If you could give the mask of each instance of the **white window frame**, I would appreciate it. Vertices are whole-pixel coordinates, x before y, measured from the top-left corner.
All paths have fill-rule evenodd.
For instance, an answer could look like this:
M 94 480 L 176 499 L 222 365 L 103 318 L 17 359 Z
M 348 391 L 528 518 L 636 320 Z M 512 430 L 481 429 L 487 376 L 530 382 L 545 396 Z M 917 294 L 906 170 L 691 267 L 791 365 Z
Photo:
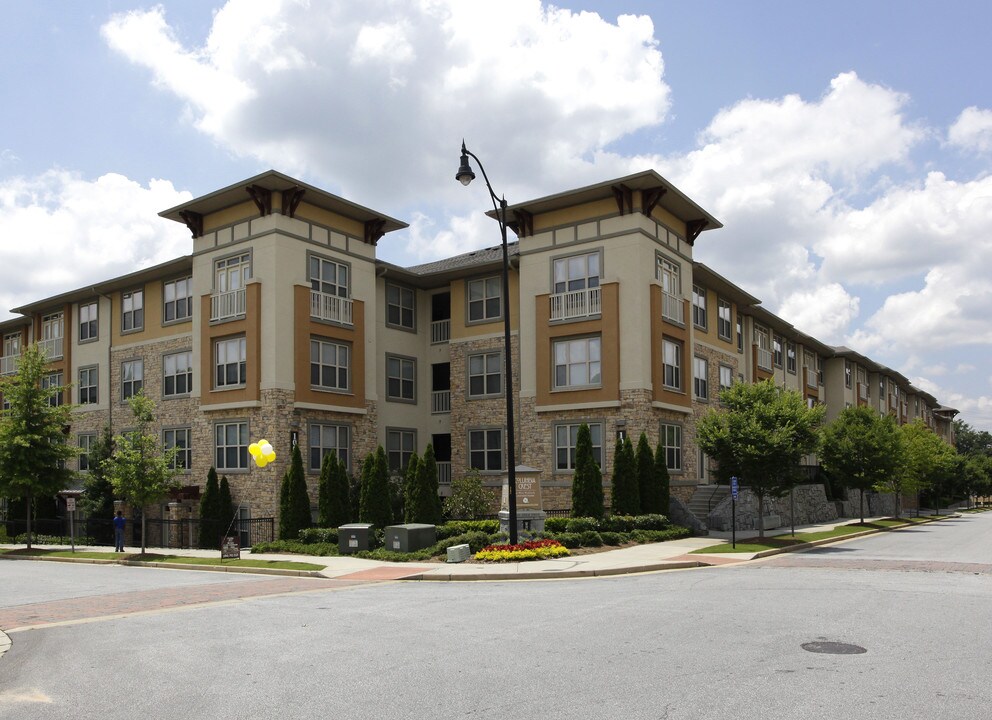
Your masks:
M 192 391 L 193 367 L 191 350 L 165 354 L 163 358 L 163 372 L 162 393 L 165 398 L 188 396 Z M 172 382 L 172 392 L 168 391 L 170 378 Z M 184 384 L 185 390 L 179 390 L 180 384 Z
M 671 423 L 661 423 L 660 428 L 660 443 L 666 458 L 666 466 L 669 471 L 678 472 L 682 472 L 683 469 L 682 464 L 683 453 L 682 442 L 682 425 Z
M 699 285 L 693 284 L 692 289 L 692 318 L 694 326 L 704 331 L 708 329 L 707 316 L 707 300 L 706 289 Z
M 314 254 L 309 254 L 308 259 L 308 277 L 312 290 L 328 295 L 346 299 L 350 299 L 350 265 Z M 326 277 L 328 273 L 332 274 L 334 279 L 329 281 Z
M 693 380 L 694 394 L 697 399 L 706 400 L 709 398 L 708 391 L 708 361 L 705 357 L 693 356 Z
M 559 390 L 598 387 L 602 387 L 602 340 L 600 335 L 573 338 L 564 338 L 553 341 L 554 376 L 553 374 L 554 389 Z
M 466 320 L 468 324 L 492 322 L 501 319 L 503 314 L 502 278 L 498 275 L 466 280 Z M 479 312 L 474 312 L 477 307 Z
M 138 332 L 142 330 L 144 326 L 143 287 L 121 293 L 121 329 L 122 333 Z
M 662 342 L 663 378 L 663 386 L 668 389 L 682 391 L 682 344 L 678 341 L 664 338 Z
M 796 374 L 797 370 L 797 359 L 796 344 L 791 341 L 786 341 L 786 371 L 792 374 Z
M 720 391 L 730 388 L 733 382 L 733 369 L 730 365 L 719 364 L 719 383 Z
M 42 389 L 59 388 L 58 392 L 47 398 L 48 406 L 56 407 L 61 406 L 64 402 L 64 375 L 62 371 L 57 371 L 48 373 L 41 377 L 40 385 Z
M 248 449 L 249 441 L 248 422 L 243 420 L 232 420 L 214 424 L 214 466 L 217 471 L 245 471 L 249 470 L 248 459 Z M 234 462 L 229 464 L 230 459 Z
M 121 400 L 126 402 L 131 397 L 140 393 L 143 387 L 143 359 L 124 360 L 121 364 Z
M 554 259 L 552 266 L 552 293 L 558 294 L 595 288 L 600 286 L 601 270 L 601 254 L 598 250 L 590 253 L 585 253 Z
M 77 467 L 79 472 L 90 472 L 89 461 L 89 457 L 92 451 L 92 446 L 97 442 L 97 433 L 81 433 L 77 435 L 77 444 L 79 448 Z
M 717 331 L 718 337 L 731 343 L 733 337 L 732 308 L 732 304 L 725 299 L 718 296 L 717 300 L 718 306 L 717 321 L 718 319 Z
M 466 363 L 468 377 L 466 386 L 468 397 L 475 399 L 491 397 L 500 397 L 503 393 L 503 356 L 502 351 L 487 351 L 489 352 L 473 353 L 468 355 Z M 481 391 L 476 391 L 473 386 L 481 382 Z M 494 389 L 489 386 L 494 382 L 498 386 Z
M 98 322 L 98 302 L 95 301 L 87 303 L 80 303 L 79 308 L 78 340 L 80 343 L 96 341 L 98 338 L 99 327 Z
M 582 422 L 565 422 L 554 424 L 555 471 L 561 473 L 574 472 L 576 454 L 577 434 Z M 599 467 L 603 468 L 603 442 L 604 424 L 600 422 L 584 422 L 589 427 L 592 443 L 593 458 Z
M 247 348 L 245 335 L 214 340 L 213 352 L 214 389 L 229 389 L 245 387 L 247 382 Z M 233 367 L 237 369 L 237 380 L 228 380 L 229 374 L 228 370 Z M 219 372 L 223 369 L 223 373 Z
M 80 405 L 97 404 L 99 400 L 99 370 L 98 366 L 94 365 L 79 368 L 79 380 L 78 384 L 79 390 L 78 400 Z M 92 399 L 89 398 L 92 393 Z
M 163 283 L 163 324 L 167 324 L 189 320 L 192 316 L 192 276 L 188 276 Z M 171 308 L 172 317 L 169 317 Z
M 346 392 L 350 390 L 351 372 L 350 368 L 351 358 L 351 349 L 349 345 L 323 338 L 311 337 L 310 342 L 310 380 L 311 388 L 320 390 L 340 392 Z M 334 362 L 325 362 L 325 351 L 333 351 Z M 330 370 L 333 382 L 325 384 L 325 370 Z M 318 382 L 314 382 L 315 370 Z M 342 371 L 344 374 L 342 384 Z
M 214 265 L 214 293 L 229 292 L 235 290 L 244 289 L 251 276 L 251 255 L 248 251 L 215 260 Z

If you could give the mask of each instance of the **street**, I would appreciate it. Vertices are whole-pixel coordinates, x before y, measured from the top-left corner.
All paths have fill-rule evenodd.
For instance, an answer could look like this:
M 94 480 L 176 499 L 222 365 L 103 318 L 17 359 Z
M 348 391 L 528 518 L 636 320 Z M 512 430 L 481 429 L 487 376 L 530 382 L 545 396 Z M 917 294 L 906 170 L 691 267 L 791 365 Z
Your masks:
M 992 514 L 981 513 L 741 565 L 608 578 L 509 582 L 355 582 L 20 561 L 0 561 L 0 627 L 8 632 L 13 646 L 0 660 L 0 718 L 67 718 L 515 718 L 986 718 L 989 714 L 992 631 Z M 865 649 L 857 654 L 813 653 L 801 647 L 811 642 L 827 649 Z

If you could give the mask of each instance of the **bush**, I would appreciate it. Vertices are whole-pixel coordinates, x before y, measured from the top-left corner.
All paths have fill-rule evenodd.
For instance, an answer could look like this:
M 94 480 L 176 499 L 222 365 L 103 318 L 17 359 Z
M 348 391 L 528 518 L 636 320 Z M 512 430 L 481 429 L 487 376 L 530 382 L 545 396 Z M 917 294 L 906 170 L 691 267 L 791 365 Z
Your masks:
M 565 531 L 569 533 L 583 533 L 589 531 L 593 531 L 597 530 L 597 522 L 595 518 L 589 517 L 580 517 L 576 518 L 571 518 L 566 525 Z
M 251 554 L 270 553 L 281 553 L 298 554 L 314 556 L 334 556 L 339 554 L 337 543 L 315 543 L 307 544 L 297 540 L 275 540 L 277 541 L 257 543 L 251 547 Z
M 481 532 L 491 535 L 499 532 L 499 520 L 459 520 L 447 522 L 436 527 L 438 541 L 466 533 L 477 532 Z
M 545 520 L 544 528 L 546 533 L 564 533 L 569 522 L 573 520 L 573 518 L 567 517 L 550 517 Z
M 580 540 L 583 547 L 601 547 L 603 544 L 603 540 L 600 534 L 594 530 L 588 530 L 580 533 Z
M 355 557 L 384 561 L 397 562 L 424 561 L 445 554 L 448 548 L 455 545 L 468 544 L 473 555 L 494 542 L 495 536 L 484 532 L 472 531 L 460 535 L 449 537 L 428 548 L 408 553 L 400 553 L 383 548 L 355 553 Z
M 582 538 L 578 533 L 562 533 L 548 534 L 547 537 L 557 540 L 567 548 L 572 549 L 582 547 Z
M 612 515 L 602 519 L 597 523 L 597 527 L 601 532 L 628 533 L 635 529 L 635 519 L 633 516 L 621 515 Z
M 625 544 L 624 536 L 616 532 L 605 531 L 600 533 L 603 545 L 613 546 L 617 546 Z
M 634 529 L 643 530 L 664 530 L 671 527 L 671 523 L 666 516 L 657 514 L 635 516 L 633 519 Z
M 632 540 L 639 543 L 648 543 L 663 542 L 671 540 L 679 539 L 691 536 L 691 531 L 687 528 L 679 526 L 672 526 L 665 530 L 635 530 L 631 535 Z
M 316 544 L 320 543 L 337 544 L 339 539 L 337 528 L 308 528 L 300 531 L 299 536 L 299 541 L 304 544 Z

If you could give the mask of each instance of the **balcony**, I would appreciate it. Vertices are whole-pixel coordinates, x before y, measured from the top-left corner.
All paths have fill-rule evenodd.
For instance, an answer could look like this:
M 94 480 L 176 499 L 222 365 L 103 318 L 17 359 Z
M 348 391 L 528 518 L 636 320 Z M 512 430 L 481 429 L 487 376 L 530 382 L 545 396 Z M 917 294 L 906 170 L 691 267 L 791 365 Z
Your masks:
M 550 318 L 553 322 L 587 317 L 601 314 L 601 288 L 598 287 L 550 295 Z
M 449 486 L 451 483 L 451 461 L 436 461 L 437 470 L 438 484 L 442 486 Z
M 662 314 L 664 319 L 669 320 L 678 324 L 684 324 L 683 311 L 683 298 L 674 294 L 662 292 Z
M 819 377 L 818 373 L 815 369 L 810 367 L 805 368 L 806 383 L 808 387 L 813 388 L 817 388 L 819 384 Z
M 450 390 L 440 390 L 438 391 L 432 391 L 432 414 L 445 414 L 451 412 L 451 407 Z
M 310 313 L 311 318 L 348 325 L 353 325 L 353 301 L 338 296 L 311 290 Z
M 769 372 L 772 372 L 773 368 L 773 354 L 771 350 L 766 348 L 756 347 L 756 362 L 759 369 Z
M 225 320 L 245 315 L 246 311 L 246 296 L 244 287 L 236 290 L 212 294 L 211 299 L 211 311 L 210 320 L 213 321 Z
M 449 342 L 450 336 L 450 319 L 431 321 L 431 344 L 441 344 Z
M 61 359 L 63 356 L 63 337 L 56 337 L 39 340 L 37 344 L 46 359 L 49 360 Z
M 10 375 L 16 373 L 18 366 L 20 355 L 11 355 L 9 356 L 0 357 L 0 375 Z
M 858 395 L 861 400 L 867 401 L 869 398 L 868 387 L 865 383 L 859 382 L 858 385 Z

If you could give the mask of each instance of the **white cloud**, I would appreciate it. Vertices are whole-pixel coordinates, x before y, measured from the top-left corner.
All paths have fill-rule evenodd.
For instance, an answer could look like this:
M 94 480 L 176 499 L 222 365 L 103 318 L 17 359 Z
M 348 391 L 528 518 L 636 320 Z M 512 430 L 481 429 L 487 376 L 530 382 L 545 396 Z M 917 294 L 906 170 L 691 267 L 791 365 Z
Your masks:
M 797 291 L 784 298 L 779 308 L 779 314 L 804 332 L 828 344 L 840 344 L 849 324 L 857 317 L 859 308 L 859 299 L 850 295 L 840 284 L 832 283 L 807 291 Z
M 963 110 L 948 132 L 948 142 L 952 145 L 965 150 L 976 150 L 982 152 L 992 151 L 992 110 L 982 109 L 972 106 Z
M 191 199 L 189 193 L 177 192 L 168 181 L 151 180 L 146 187 L 117 174 L 107 174 L 91 182 L 66 171 L 54 170 L 33 178 L 16 178 L 0 181 L 0 236 L 6 239 L 0 246 L 0 267 L 17 268 L 17 273 L 8 273 L 0 290 L 0 308 L 7 309 L 130 272 L 190 253 L 192 249 L 188 231 L 181 225 L 158 217 L 158 212 Z M 39 248 L 43 248 L 44 261 L 39 262 Z

